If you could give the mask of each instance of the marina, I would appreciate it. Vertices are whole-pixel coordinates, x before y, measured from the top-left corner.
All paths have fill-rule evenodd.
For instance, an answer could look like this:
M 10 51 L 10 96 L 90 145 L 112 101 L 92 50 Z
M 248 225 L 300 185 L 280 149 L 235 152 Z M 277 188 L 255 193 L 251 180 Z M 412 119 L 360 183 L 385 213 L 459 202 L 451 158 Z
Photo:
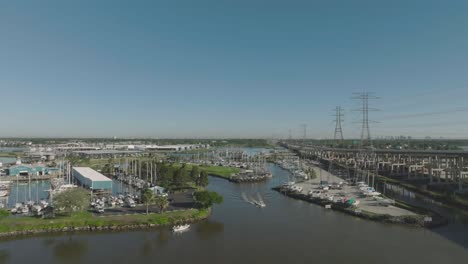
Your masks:
M 211 177 L 208 189 L 223 194 L 226 202 L 213 208 L 213 213 L 207 221 L 191 224 L 189 229 L 181 234 L 174 234 L 171 227 L 157 228 L 151 231 L 113 232 L 99 232 L 76 234 L 71 234 L 66 237 L 50 235 L 27 239 L 5 241 L 1 242 L 3 252 L 8 252 L 7 257 L 9 263 L 24 263 L 34 260 L 38 263 L 76 263 L 76 258 L 83 262 L 105 262 L 110 260 L 114 263 L 147 263 L 157 257 L 162 262 L 190 261 L 194 263 L 206 263 L 207 253 L 212 257 L 209 261 L 227 263 L 251 263 L 266 262 L 270 263 L 301 262 L 305 257 L 323 261 L 359 263 L 403 263 L 410 258 L 426 263 L 454 263 L 461 262 L 468 257 L 468 245 L 461 235 L 468 231 L 466 218 L 459 216 L 457 222 L 444 227 L 428 230 L 368 221 L 335 212 L 316 205 L 288 198 L 270 189 L 287 181 L 291 176 L 288 172 L 274 165 L 268 165 L 274 177 L 266 182 L 243 185 L 233 184 L 222 179 Z M 242 192 L 255 197 L 255 192 L 260 192 L 268 206 L 260 210 L 242 198 Z M 21 254 L 16 248 L 32 248 L 27 254 Z M 368 250 L 366 254 L 357 253 L 364 247 Z M 401 243 L 400 241 L 414 241 L 419 243 Z M 380 250 L 383 246 L 392 250 Z M 314 250 L 310 251 L 310 245 L 314 245 Z M 251 223 L 263 223 L 258 226 Z M 332 253 L 328 248 L 334 248 Z M 285 255 L 285 250 L 291 254 Z

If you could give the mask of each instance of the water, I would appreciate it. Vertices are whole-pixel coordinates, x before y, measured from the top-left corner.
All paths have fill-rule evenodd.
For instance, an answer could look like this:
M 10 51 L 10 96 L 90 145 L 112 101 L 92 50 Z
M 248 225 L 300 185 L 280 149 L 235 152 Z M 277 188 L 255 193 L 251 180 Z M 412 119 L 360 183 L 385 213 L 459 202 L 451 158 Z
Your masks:
M 464 263 L 468 257 L 468 241 L 456 242 L 433 231 L 394 225 L 388 225 L 363 220 L 328 210 L 312 204 L 288 198 L 270 190 L 270 187 L 287 180 L 287 172 L 275 166 L 270 165 L 275 178 L 266 183 L 246 185 L 237 185 L 218 178 L 210 178 L 209 189 L 219 192 L 225 197 L 225 203 L 214 207 L 213 215 L 206 221 L 191 226 L 188 232 L 177 235 L 172 234 L 168 228 L 147 231 L 112 233 L 83 234 L 36 237 L 0 242 L 0 263 L 160 263 L 314 263 Z M 260 193 L 268 207 L 260 209 L 244 201 L 241 193 L 253 194 Z
M 9 208 L 14 207 L 16 203 L 20 203 L 25 202 L 31 200 L 33 201 L 48 200 L 49 193 L 47 192 L 51 187 L 50 181 L 32 181 L 30 185 L 26 182 L 22 183 L 13 182 L 10 186 L 10 192 L 9 197 L 3 197 L 4 204 L 7 204 Z

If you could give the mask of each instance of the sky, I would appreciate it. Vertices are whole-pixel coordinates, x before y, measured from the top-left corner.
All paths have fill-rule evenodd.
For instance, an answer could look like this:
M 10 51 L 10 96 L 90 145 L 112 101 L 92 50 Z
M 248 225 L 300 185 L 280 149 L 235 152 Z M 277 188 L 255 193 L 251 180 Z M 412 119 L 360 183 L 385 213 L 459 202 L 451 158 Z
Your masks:
M 372 137 L 404 135 L 422 137 L 468 138 L 468 1 L 397 0 L 289 1 L 261 0 L 165 1 L 50 1 L 1 1 L 0 9 L 0 137 L 106 137 L 205 138 L 287 137 L 290 129 L 293 137 L 302 137 L 301 124 L 307 124 L 307 138 L 332 138 L 334 134 L 333 111 L 338 104 L 344 108 L 343 134 L 345 138 L 360 137 L 360 124 L 359 101 L 351 98 L 355 92 L 371 92 L 379 98 L 369 102 L 370 107 L 379 109 L 370 113 Z

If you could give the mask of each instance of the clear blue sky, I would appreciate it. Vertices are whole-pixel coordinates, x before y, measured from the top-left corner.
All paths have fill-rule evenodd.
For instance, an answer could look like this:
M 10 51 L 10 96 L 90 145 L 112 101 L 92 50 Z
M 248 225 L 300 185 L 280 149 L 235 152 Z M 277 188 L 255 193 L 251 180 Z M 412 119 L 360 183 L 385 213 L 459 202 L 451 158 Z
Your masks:
M 373 136 L 397 135 L 459 137 L 468 137 L 468 1 L 375 1 L 311 1 L 241 1 L 176 1 L 45 1 L 4 1 L 0 6 L 0 95 L 1 110 L 0 136 L 208 137 L 256 137 L 287 136 L 289 128 L 293 130 L 293 136 L 300 135 L 300 124 L 308 123 L 308 136 L 321 138 L 333 136 L 332 109 L 341 104 L 346 110 L 344 129 L 345 137 L 359 136 L 359 114 L 350 111 L 360 105 L 351 99 L 352 93 L 366 90 L 382 97 L 371 104 L 382 111 L 370 115 L 381 123 L 371 125 Z

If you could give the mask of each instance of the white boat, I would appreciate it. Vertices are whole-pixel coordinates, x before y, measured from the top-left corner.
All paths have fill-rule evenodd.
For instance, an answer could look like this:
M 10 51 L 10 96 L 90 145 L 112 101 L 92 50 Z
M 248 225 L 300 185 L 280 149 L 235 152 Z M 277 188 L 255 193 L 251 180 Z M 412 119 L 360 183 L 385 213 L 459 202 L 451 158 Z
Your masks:
M 262 201 L 254 201 L 254 204 L 258 207 L 262 208 L 266 207 L 266 204 Z
M 28 214 L 29 213 L 29 209 L 28 206 L 24 205 L 26 206 L 21 207 L 21 213 L 24 214 Z
M 40 205 L 33 205 L 31 208 L 31 209 L 33 213 L 33 215 L 38 216 L 42 215 L 42 211 L 43 207 Z
M 8 190 L 0 190 L 0 197 L 3 197 L 8 196 L 9 193 Z
M 185 231 L 189 229 L 190 225 L 186 224 L 187 225 L 178 225 L 173 227 L 173 232 L 181 232 Z

